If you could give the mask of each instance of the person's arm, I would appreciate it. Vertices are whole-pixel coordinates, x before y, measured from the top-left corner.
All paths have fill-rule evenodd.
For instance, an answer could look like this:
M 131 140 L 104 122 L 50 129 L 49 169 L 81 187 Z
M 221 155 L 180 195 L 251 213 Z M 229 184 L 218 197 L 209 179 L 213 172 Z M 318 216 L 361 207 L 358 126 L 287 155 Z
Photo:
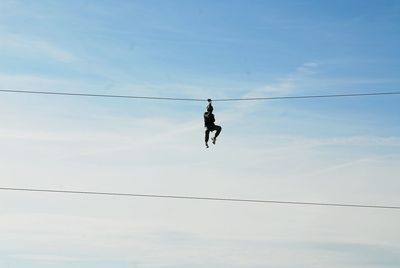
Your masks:
M 207 111 L 208 111 L 212 112 L 213 108 L 212 104 L 212 100 L 210 99 L 208 99 Z M 211 110 L 208 109 L 211 108 Z
M 215 121 L 215 119 L 214 114 L 211 114 L 211 120 L 213 124 Z

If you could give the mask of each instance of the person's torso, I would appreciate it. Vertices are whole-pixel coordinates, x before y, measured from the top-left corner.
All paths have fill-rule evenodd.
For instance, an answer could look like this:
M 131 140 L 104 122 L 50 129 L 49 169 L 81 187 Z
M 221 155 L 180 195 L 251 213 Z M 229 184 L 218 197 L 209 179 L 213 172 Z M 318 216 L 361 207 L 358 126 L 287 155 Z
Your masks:
M 214 125 L 215 119 L 213 114 L 208 112 L 205 112 L 204 115 L 204 125 L 207 127 L 213 127 Z

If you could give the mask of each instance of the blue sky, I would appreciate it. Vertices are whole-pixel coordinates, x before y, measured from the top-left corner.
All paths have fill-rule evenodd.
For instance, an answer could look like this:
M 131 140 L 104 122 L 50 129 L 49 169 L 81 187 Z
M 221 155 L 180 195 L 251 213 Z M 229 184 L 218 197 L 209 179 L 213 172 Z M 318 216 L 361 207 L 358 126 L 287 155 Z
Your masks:
M 216 117 L 223 130 L 217 145 L 205 150 L 202 116 L 206 103 L 195 103 L 47 96 L 0 93 L 0 186 L 208 196 L 391 205 L 399 205 L 400 113 L 397 96 L 252 102 L 215 104 Z M 0 89 L 32 90 L 197 98 L 225 98 L 397 91 L 400 85 L 400 4 L 396 1 L 62 1 L 4 1 L 0 6 Z M 0 206 L 0 267 L 155 267 L 159 268 L 198 267 L 328 267 L 398 267 L 400 263 L 399 230 L 400 217 L 397 211 L 389 211 L 256 205 L 34 194 L 2 192 Z

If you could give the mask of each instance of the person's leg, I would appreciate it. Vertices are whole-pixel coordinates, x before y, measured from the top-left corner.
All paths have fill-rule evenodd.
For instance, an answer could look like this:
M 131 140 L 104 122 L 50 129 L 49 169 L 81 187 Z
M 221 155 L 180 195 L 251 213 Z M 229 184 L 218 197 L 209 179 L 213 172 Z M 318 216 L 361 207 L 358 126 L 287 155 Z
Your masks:
M 213 132 L 215 129 L 216 133 L 212 139 L 212 143 L 214 144 L 216 143 L 216 139 L 220 133 L 222 128 L 220 126 L 216 125 L 215 125 L 213 129 Z
M 205 131 L 205 142 L 207 149 L 208 147 L 209 135 L 210 131 L 211 130 L 207 129 Z
M 214 137 L 215 138 L 217 138 L 219 135 L 222 129 L 222 127 L 217 125 L 215 127 L 216 133 Z

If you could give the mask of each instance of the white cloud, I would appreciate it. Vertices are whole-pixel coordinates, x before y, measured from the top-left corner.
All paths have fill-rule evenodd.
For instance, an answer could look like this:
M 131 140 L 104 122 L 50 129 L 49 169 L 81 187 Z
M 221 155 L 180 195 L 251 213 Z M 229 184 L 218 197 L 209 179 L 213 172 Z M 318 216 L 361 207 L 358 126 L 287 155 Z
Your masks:
M 343 266 L 354 267 L 369 261 L 382 261 L 387 257 L 394 256 L 399 250 L 395 238 L 382 242 L 374 241 L 374 235 L 368 234 L 368 228 L 362 227 L 355 229 L 350 227 L 361 223 L 367 219 L 369 213 L 357 213 L 354 218 L 354 210 L 338 214 L 333 211 L 294 209 L 282 211 L 282 208 L 272 209 L 265 207 L 255 209 L 247 206 L 246 210 L 238 204 L 232 210 L 230 206 L 204 206 L 212 210 L 193 210 L 188 206 L 181 206 L 178 202 L 174 206 L 178 211 L 161 212 L 160 203 L 147 206 L 145 210 L 150 210 L 154 214 L 143 217 L 144 209 L 129 200 L 123 209 L 130 207 L 135 216 L 121 218 L 122 214 L 107 217 L 67 216 L 55 213 L 47 214 L 39 213 L 3 214 L 0 218 L 0 232 L 4 243 L 0 245 L 0 252 L 5 250 L 15 252 L 11 257 L 21 259 L 48 261 L 62 263 L 74 262 L 79 263 L 123 261 L 140 263 L 144 266 L 165 267 L 174 264 L 194 265 L 198 262 L 225 267 L 265 267 L 266 263 L 274 267 L 289 267 L 293 260 L 305 266 L 317 264 L 330 268 Z M 381 225 L 392 232 L 396 230 L 396 223 L 388 221 Z M 186 212 L 186 216 L 177 219 L 175 215 Z M 251 225 L 251 230 L 242 227 L 245 223 Z M 370 225 L 378 223 L 378 219 L 370 221 Z M 61 206 L 60 199 L 56 198 L 58 206 Z M 76 208 L 78 204 L 73 202 L 72 206 Z M 332 217 L 339 217 L 332 223 Z M 80 211 L 90 210 L 90 206 Z M 79 204 L 88 204 L 82 200 Z M 396 220 L 395 216 L 387 219 Z M 100 200 L 99 205 L 106 204 Z M 312 218 L 311 213 L 317 216 Z
M 65 90 L 73 88 L 78 88 L 80 87 L 85 88 L 82 81 L 61 79 L 55 78 L 51 78 L 43 76 L 35 75 L 11 74 L 0 74 L 0 88 L 3 89 L 28 90 L 51 91 L 58 91 Z
M 239 98 L 275 97 L 273 96 L 286 96 L 291 94 L 295 92 L 301 91 L 300 84 L 306 80 L 308 80 L 310 76 L 314 74 L 315 70 L 319 65 L 315 62 L 305 62 L 300 66 L 296 68 L 293 72 L 279 79 L 277 83 L 272 83 L 256 88 L 250 90 Z M 266 105 L 267 101 L 244 101 L 232 105 L 230 109 L 227 109 L 224 113 L 220 113 L 221 118 L 225 121 L 238 120 L 245 115 L 249 113 L 253 113 L 257 111 L 261 105 Z
M 275 94 L 277 93 L 282 94 L 286 94 L 291 93 L 297 89 L 298 89 L 297 84 L 300 81 L 307 78 L 311 75 L 315 73 L 315 69 L 319 66 L 316 62 L 304 62 L 301 66 L 297 67 L 295 71 L 291 73 L 280 79 L 279 83 L 267 85 L 250 91 L 245 95 L 243 96 L 244 98 L 249 97 L 261 97 L 268 96 L 268 94 Z
M 309 201 L 377 202 L 383 200 L 396 204 L 399 200 L 397 191 L 398 156 L 372 150 L 374 146 L 396 147 L 400 144 L 397 136 L 359 136 L 324 138 L 311 138 L 296 136 L 266 136 L 261 140 L 251 140 L 251 133 L 243 134 L 242 130 L 223 133 L 218 144 L 208 150 L 204 149 L 201 116 L 195 121 L 171 119 L 166 116 L 162 107 L 157 110 L 158 116 L 148 115 L 141 118 L 111 114 L 99 107 L 55 102 L 52 107 L 68 111 L 68 123 L 57 117 L 51 108 L 48 113 L 40 113 L 34 103 L 19 106 L 15 101 L 12 113 L 1 113 L 2 124 L 0 133 L 0 183 L 6 186 L 26 186 L 64 189 L 221 196 L 230 197 Z M 1 249 L 18 259 L 46 260 L 55 262 L 128 261 L 155 267 L 165 267 L 173 263 L 213 267 L 242 267 L 270 265 L 288 267 L 293 260 L 308 267 L 351 267 L 351 263 L 361 263 L 360 257 L 348 252 L 318 249 L 318 243 L 355 243 L 395 247 L 398 240 L 398 216 L 389 212 L 345 209 L 236 204 L 139 199 L 82 197 L 2 193 L 0 224 Z M 283 90 L 278 93 L 296 91 L 296 81 L 310 75 L 301 68 L 277 86 Z M 28 76 L 23 83 L 68 88 L 69 82 Z M 19 77 L 2 76 L 7 85 L 19 87 Z M 385 188 L 375 176 L 385 173 Z M 314 64 L 305 63 L 303 68 L 316 68 Z M 268 93 L 268 88 L 255 94 Z M 234 111 L 245 114 L 246 110 Z M 324 258 L 316 260 L 322 254 Z
M 60 62 L 69 63 L 76 61 L 78 58 L 70 52 L 48 41 L 30 37 L 14 35 L 6 34 L 2 34 L 0 37 L 0 48 L 10 50 L 14 53 L 16 53 L 24 57 L 34 55 L 38 55 L 42 57 L 47 57 Z

